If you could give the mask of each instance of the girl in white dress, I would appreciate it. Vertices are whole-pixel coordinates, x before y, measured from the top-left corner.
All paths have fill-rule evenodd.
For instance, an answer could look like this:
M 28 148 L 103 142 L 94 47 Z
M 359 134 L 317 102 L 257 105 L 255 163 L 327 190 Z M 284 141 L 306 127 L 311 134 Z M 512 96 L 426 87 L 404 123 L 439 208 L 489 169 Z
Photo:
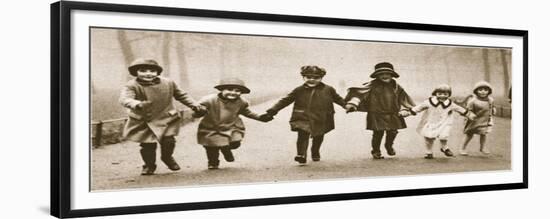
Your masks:
M 452 102 L 449 98 L 452 92 L 450 86 L 446 84 L 441 84 L 434 89 L 432 96 L 410 110 L 409 114 L 414 115 L 420 112 L 424 111 L 420 122 L 417 128 L 417 132 L 424 137 L 425 141 L 426 159 L 433 159 L 433 154 L 432 150 L 433 144 L 436 138 L 439 139 L 441 146 L 440 151 L 450 158 L 454 155 L 447 145 L 447 140 L 450 134 L 454 118 L 454 111 L 472 120 L 476 116 L 468 110 Z

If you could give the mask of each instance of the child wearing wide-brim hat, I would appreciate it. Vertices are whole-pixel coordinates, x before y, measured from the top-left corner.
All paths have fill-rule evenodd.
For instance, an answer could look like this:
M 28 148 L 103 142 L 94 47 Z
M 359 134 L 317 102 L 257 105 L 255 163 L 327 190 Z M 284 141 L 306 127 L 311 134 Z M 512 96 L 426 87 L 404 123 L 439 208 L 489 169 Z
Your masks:
M 392 77 L 394 78 L 398 78 L 400 77 L 398 73 L 394 71 L 393 65 L 391 63 L 387 62 L 382 62 L 375 65 L 375 70 L 374 72 L 370 74 L 370 77 L 375 79 L 382 74 L 388 74 Z
M 155 60 L 140 58 L 133 61 L 128 68 L 129 74 L 137 78 L 128 81 L 121 91 L 119 102 L 127 109 L 128 119 L 124 127 L 123 134 L 123 138 L 132 141 L 140 143 L 140 153 L 144 163 L 142 167 L 142 175 L 153 175 L 156 169 L 156 154 L 157 142 L 161 147 L 161 159 L 167 166 L 170 170 L 177 171 L 180 167 L 172 156 L 175 148 L 175 136 L 178 135 L 182 120 L 179 113 L 173 103 L 173 98 L 195 111 L 202 111 L 205 109 L 197 103 L 189 94 L 179 88 L 173 80 L 159 76 L 163 69 Z
M 473 94 L 467 101 L 466 108 L 475 113 L 477 117 L 473 120 L 467 121 L 464 128 L 464 133 L 466 134 L 463 145 L 460 151 L 460 155 L 469 155 L 466 149 L 474 134 L 480 135 L 480 151 L 487 155 L 491 153 L 486 145 L 487 134 L 491 133 L 494 122 L 493 116 L 495 112 L 494 99 L 490 96 L 492 93 L 492 87 L 488 82 L 480 81 L 474 85 Z
M 202 145 L 206 151 L 208 162 L 208 169 L 219 169 L 219 153 L 222 153 L 226 161 L 231 162 L 235 160 L 232 150 L 239 148 L 245 133 L 245 127 L 243 122 L 239 115 L 260 121 L 267 122 L 269 119 L 260 116 L 249 109 L 249 102 L 245 99 L 241 97 L 241 94 L 249 94 L 250 90 L 240 78 L 223 78 L 215 87 L 220 93 L 205 96 L 199 101 L 202 106 L 206 107 L 208 113 L 196 113 L 192 115 L 197 118 L 202 117 L 198 127 L 197 138 L 198 144 Z
M 396 153 L 393 144 L 398 132 L 397 130 L 406 128 L 406 124 L 401 115 L 415 105 L 407 93 L 395 80 L 400 75 L 394 70 L 394 66 L 388 62 L 382 62 L 375 65 L 375 70 L 369 76 L 375 79 L 365 83 L 361 86 L 349 88 L 345 99 L 347 103 L 346 107 L 347 112 L 358 111 L 367 112 L 367 130 L 373 130 L 373 135 L 371 143 L 372 147 L 371 153 L 374 159 L 383 159 L 380 149 L 382 138 L 386 133 L 385 147 L 388 155 L 393 157 Z

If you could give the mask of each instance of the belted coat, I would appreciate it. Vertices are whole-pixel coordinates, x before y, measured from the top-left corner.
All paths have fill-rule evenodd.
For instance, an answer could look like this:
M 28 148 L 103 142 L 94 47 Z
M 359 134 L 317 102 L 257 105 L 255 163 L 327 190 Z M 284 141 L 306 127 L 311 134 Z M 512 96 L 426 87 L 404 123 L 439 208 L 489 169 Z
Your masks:
M 214 146 L 221 147 L 229 145 L 230 142 L 240 141 L 243 139 L 245 132 L 245 126 L 239 114 L 252 119 L 259 120 L 259 115 L 253 112 L 249 108 L 249 102 L 243 98 L 239 98 L 234 100 L 223 99 L 219 94 L 212 94 L 204 97 L 199 101 L 201 105 L 205 106 L 207 108 L 208 112 L 201 120 L 198 126 L 197 138 L 198 144 L 205 146 Z
M 180 114 L 174 106 L 173 99 L 174 99 L 191 108 L 199 106 L 188 93 L 178 88 L 175 82 L 167 78 L 161 77 L 157 77 L 151 82 L 139 81 L 137 78 L 129 81 L 123 88 L 120 95 L 119 102 L 127 109 L 128 119 L 124 127 L 123 136 L 126 140 L 143 143 L 149 143 L 158 142 L 165 136 L 174 136 L 178 134 L 182 119 Z M 146 107 L 142 109 L 135 106 L 144 101 L 152 102 Z

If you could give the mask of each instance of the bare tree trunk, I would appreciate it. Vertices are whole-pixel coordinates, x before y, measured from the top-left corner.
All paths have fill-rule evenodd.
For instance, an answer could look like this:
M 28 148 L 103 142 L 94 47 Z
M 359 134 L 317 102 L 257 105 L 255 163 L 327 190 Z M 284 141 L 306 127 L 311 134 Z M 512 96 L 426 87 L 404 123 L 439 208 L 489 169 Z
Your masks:
M 221 71 L 220 72 L 219 79 L 224 78 L 226 73 L 226 66 L 228 65 L 227 61 L 228 63 L 227 56 L 226 58 L 227 52 L 225 46 L 223 43 L 219 43 L 220 62 Z
M 448 57 L 444 57 L 443 59 L 444 61 L 445 71 L 445 75 L 447 84 L 451 84 L 451 73 L 449 69 L 449 64 L 447 58 Z
M 507 51 L 503 49 L 500 50 L 500 51 L 502 67 L 503 69 L 504 93 L 505 94 L 507 94 L 511 85 L 509 71 L 507 57 Z
M 162 47 L 162 56 L 163 64 L 165 71 L 163 71 L 163 75 L 166 77 L 169 77 L 170 71 L 170 49 L 171 37 L 171 33 L 167 32 L 163 32 L 162 35 L 163 46 Z
M 117 36 L 120 46 L 125 62 L 126 66 L 129 66 L 131 62 L 135 59 L 132 49 L 132 48 L 124 30 L 117 30 Z M 126 79 L 129 80 L 133 77 L 127 73 Z
M 189 81 L 187 65 L 186 59 L 184 51 L 184 44 L 183 39 L 179 39 L 176 48 L 176 52 L 179 65 L 180 84 L 183 89 L 188 90 L 189 88 Z
M 483 48 L 482 51 L 482 56 L 484 67 L 484 79 L 485 81 L 490 82 L 491 77 L 490 76 L 490 70 L 489 55 L 489 51 L 487 48 Z

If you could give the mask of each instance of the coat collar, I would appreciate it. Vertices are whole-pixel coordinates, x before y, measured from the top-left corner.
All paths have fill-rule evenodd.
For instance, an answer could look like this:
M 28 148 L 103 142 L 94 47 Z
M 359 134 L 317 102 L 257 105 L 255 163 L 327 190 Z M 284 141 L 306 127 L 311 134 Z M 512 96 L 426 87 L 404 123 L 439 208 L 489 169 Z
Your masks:
M 147 86 L 152 85 L 159 84 L 161 80 L 159 77 L 157 77 L 151 81 L 145 81 L 141 80 L 138 78 L 135 79 L 137 83 L 143 86 Z
M 317 86 L 313 87 L 308 86 L 305 82 L 302 86 L 307 89 L 311 89 L 309 88 L 313 89 L 317 88 L 321 88 L 326 85 L 322 82 L 320 82 Z
M 397 94 L 400 88 L 400 87 L 397 82 L 397 81 L 392 78 L 390 82 L 391 83 L 387 83 L 380 81 L 382 80 L 375 79 L 368 82 L 364 83 L 363 84 L 365 88 L 370 89 L 373 87 L 371 86 L 389 86 L 393 88 L 394 93 L 396 93 Z
M 443 109 L 444 109 L 448 108 L 451 104 L 452 103 L 450 99 L 444 100 L 446 101 L 440 102 L 441 101 L 437 100 L 437 97 L 433 96 L 429 98 L 429 101 L 432 106 L 437 107 L 439 105 L 441 105 Z

